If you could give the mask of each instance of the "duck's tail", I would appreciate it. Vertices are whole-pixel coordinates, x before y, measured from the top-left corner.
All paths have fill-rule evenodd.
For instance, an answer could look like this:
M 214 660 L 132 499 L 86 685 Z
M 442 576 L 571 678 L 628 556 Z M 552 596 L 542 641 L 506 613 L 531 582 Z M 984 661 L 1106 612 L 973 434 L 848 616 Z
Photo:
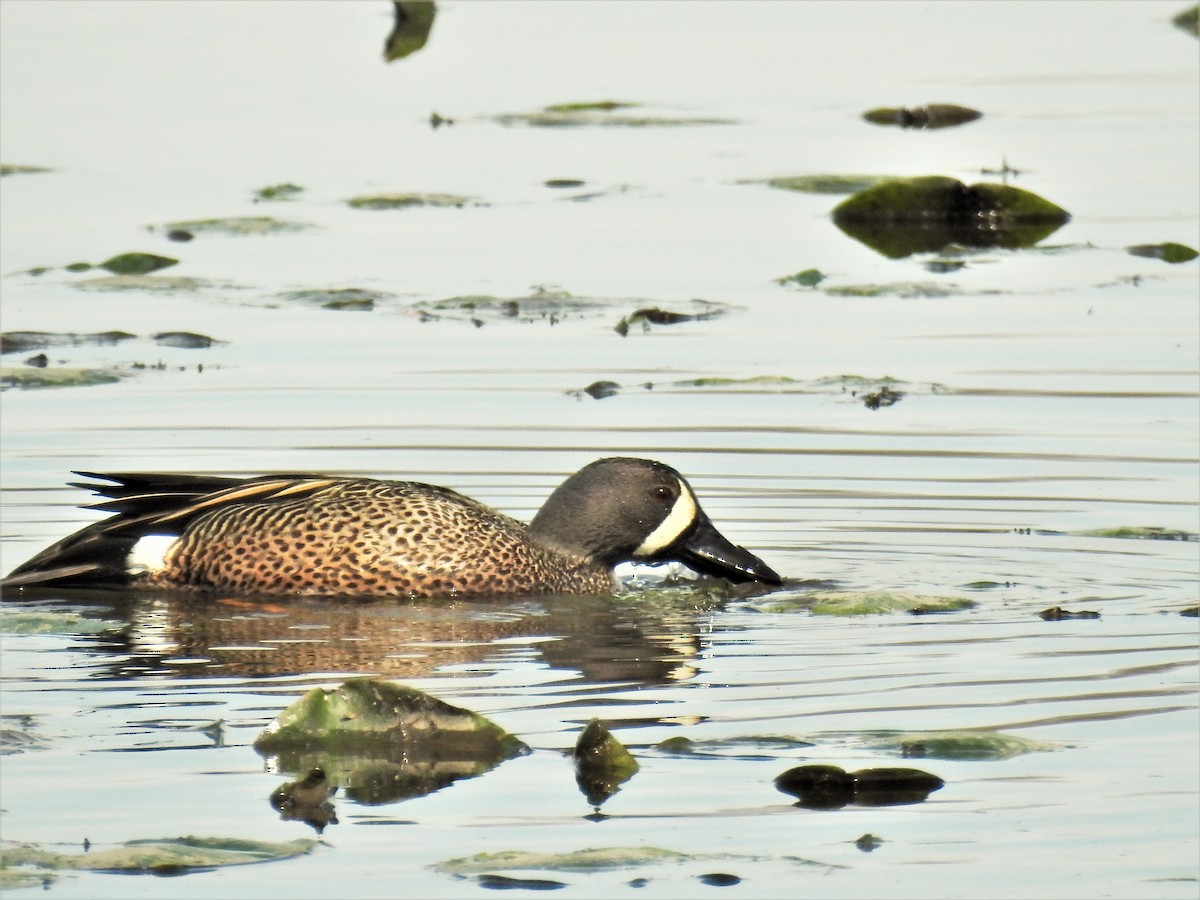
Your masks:
M 83 507 L 111 513 L 110 517 L 81 529 L 40 552 L 0 581 L 0 588 L 7 589 L 32 586 L 102 588 L 116 588 L 129 584 L 133 575 L 130 562 L 135 547 L 144 539 L 156 536 L 177 537 L 189 520 L 187 516 L 169 517 L 170 513 L 189 507 L 202 497 L 240 484 L 241 479 L 212 476 L 74 472 L 79 476 L 110 483 L 70 482 L 71 486 L 89 490 L 106 499 Z

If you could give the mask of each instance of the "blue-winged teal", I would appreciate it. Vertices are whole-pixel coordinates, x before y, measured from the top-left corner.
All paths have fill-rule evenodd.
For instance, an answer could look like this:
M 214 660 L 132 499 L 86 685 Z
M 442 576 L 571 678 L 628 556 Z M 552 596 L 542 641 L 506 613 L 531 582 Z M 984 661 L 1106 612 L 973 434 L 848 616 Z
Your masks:
M 755 555 L 729 542 L 712 525 L 685 479 L 669 466 L 640 458 L 607 458 L 584 467 L 556 489 L 528 526 L 451 490 L 426 484 L 355 478 L 285 475 L 242 479 L 192 475 L 75 473 L 112 484 L 74 483 L 108 499 L 89 507 L 116 514 L 61 540 L 12 572 L 2 586 L 135 587 L 247 594 L 394 597 L 464 594 L 546 593 L 603 593 L 614 588 L 612 567 L 624 561 L 661 562 L 675 559 L 700 572 L 736 581 L 780 585 L 781 578 Z

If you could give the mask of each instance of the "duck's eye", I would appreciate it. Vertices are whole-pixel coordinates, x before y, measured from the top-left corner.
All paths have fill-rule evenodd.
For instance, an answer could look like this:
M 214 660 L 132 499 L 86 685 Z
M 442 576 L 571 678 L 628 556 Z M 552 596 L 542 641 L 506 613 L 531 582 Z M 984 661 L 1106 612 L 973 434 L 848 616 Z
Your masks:
M 668 487 L 660 486 L 655 488 L 653 492 L 655 496 L 665 499 L 669 498 L 673 495 L 671 491 Z

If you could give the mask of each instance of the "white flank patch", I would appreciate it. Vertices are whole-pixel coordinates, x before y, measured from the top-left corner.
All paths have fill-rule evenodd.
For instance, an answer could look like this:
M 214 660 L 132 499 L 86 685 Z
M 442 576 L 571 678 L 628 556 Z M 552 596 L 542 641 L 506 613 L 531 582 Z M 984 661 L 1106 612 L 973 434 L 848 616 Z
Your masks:
M 129 574 L 136 575 L 154 572 L 161 570 L 165 567 L 166 558 L 168 553 L 178 540 L 178 535 L 170 535 L 150 534 L 144 536 L 137 541 L 128 555 L 126 561 L 126 568 Z
M 680 483 L 680 495 L 669 513 L 659 526 L 653 531 L 633 553 L 634 557 L 651 557 L 674 543 L 693 523 L 697 514 L 696 503 L 687 485 Z

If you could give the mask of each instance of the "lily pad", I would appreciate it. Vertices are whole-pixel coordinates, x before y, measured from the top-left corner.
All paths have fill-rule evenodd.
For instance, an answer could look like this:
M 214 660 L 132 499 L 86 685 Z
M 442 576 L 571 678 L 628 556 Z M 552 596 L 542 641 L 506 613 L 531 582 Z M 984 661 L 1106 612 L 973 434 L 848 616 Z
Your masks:
M 467 206 L 480 206 L 487 205 L 474 198 L 446 193 L 382 193 L 378 194 L 356 196 L 346 201 L 347 205 L 355 209 L 378 210 L 387 210 L 429 206 L 447 208 L 461 208 Z
M 257 217 L 233 217 L 171 222 L 161 225 L 158 229 L 169 233 L 173 231 L 214 234 L 232 236 L 261 235 L 303 231 L 314 227 L 306 223 L 287 221 L 265 216 Z
M 1068 212 L 1033 193 L 1004 184 L 979 183 L 969 187 L 944 175 L 888 180 L 851 196 L 833 210 L 833 221 L 844 233 L 890 258 L 902 258 L 919 252 L 935 252 L 951 242 L 971 247 L 1000 247 L 1010 249 L 1033 246 L 1070 220 Z
M 1137 245 L 1126 248 L 1128 253 L 1136 256 L 1159 259 L 1171 264 L 1175 264 L 1192 261 L 1200 254 L 1194 249 L 1185 245 L 1169 242 L 1160 244 L 1148 245 Z
M 608 730 L 598 719 L 592 719 L 585 727 L 578 738 L 573 755 L 576 771 L 577 784 L 592 806 L 598 807 L 619 790 L 639 769 L 639 765 L 630 753 Z
M 134 252 L 129 252 L 112 257 L 98 266 L 118 275 L 142 275 L 178 264 L 179 260 L 148 253 Z
M 894 126 L 909 129 L 937 129 L 965 124 L 981 118 L 983 113 L 973 109 L 953 104 L 930 104 L 924 107 L 910 108 L 881 108 L 873 109 L 863 114 L 863 118 L 872 124 Z
M 394 21 L 392 30 L 386 40 L 383 52 L 383 60 L 389 63 L 408 56 L 424 47 L 428 40 L 436 14 L 436 4 L 430 0 L 393 0 Z
M 316 840 L 302 839 L 281 843 L 235 838 L 188 837 L 177 838 L 133 840 L 111 848 L 90 848 L 87 852 L 75 854 L 48 850 L 34 844 L 14 843 L 0 848 L 0 872 L 23 869 L 42 873 L 67 870 L 79 870 L 164 875 L 179 874 L 187 871 L 288 859 L 310 852 L 317 844 Z

